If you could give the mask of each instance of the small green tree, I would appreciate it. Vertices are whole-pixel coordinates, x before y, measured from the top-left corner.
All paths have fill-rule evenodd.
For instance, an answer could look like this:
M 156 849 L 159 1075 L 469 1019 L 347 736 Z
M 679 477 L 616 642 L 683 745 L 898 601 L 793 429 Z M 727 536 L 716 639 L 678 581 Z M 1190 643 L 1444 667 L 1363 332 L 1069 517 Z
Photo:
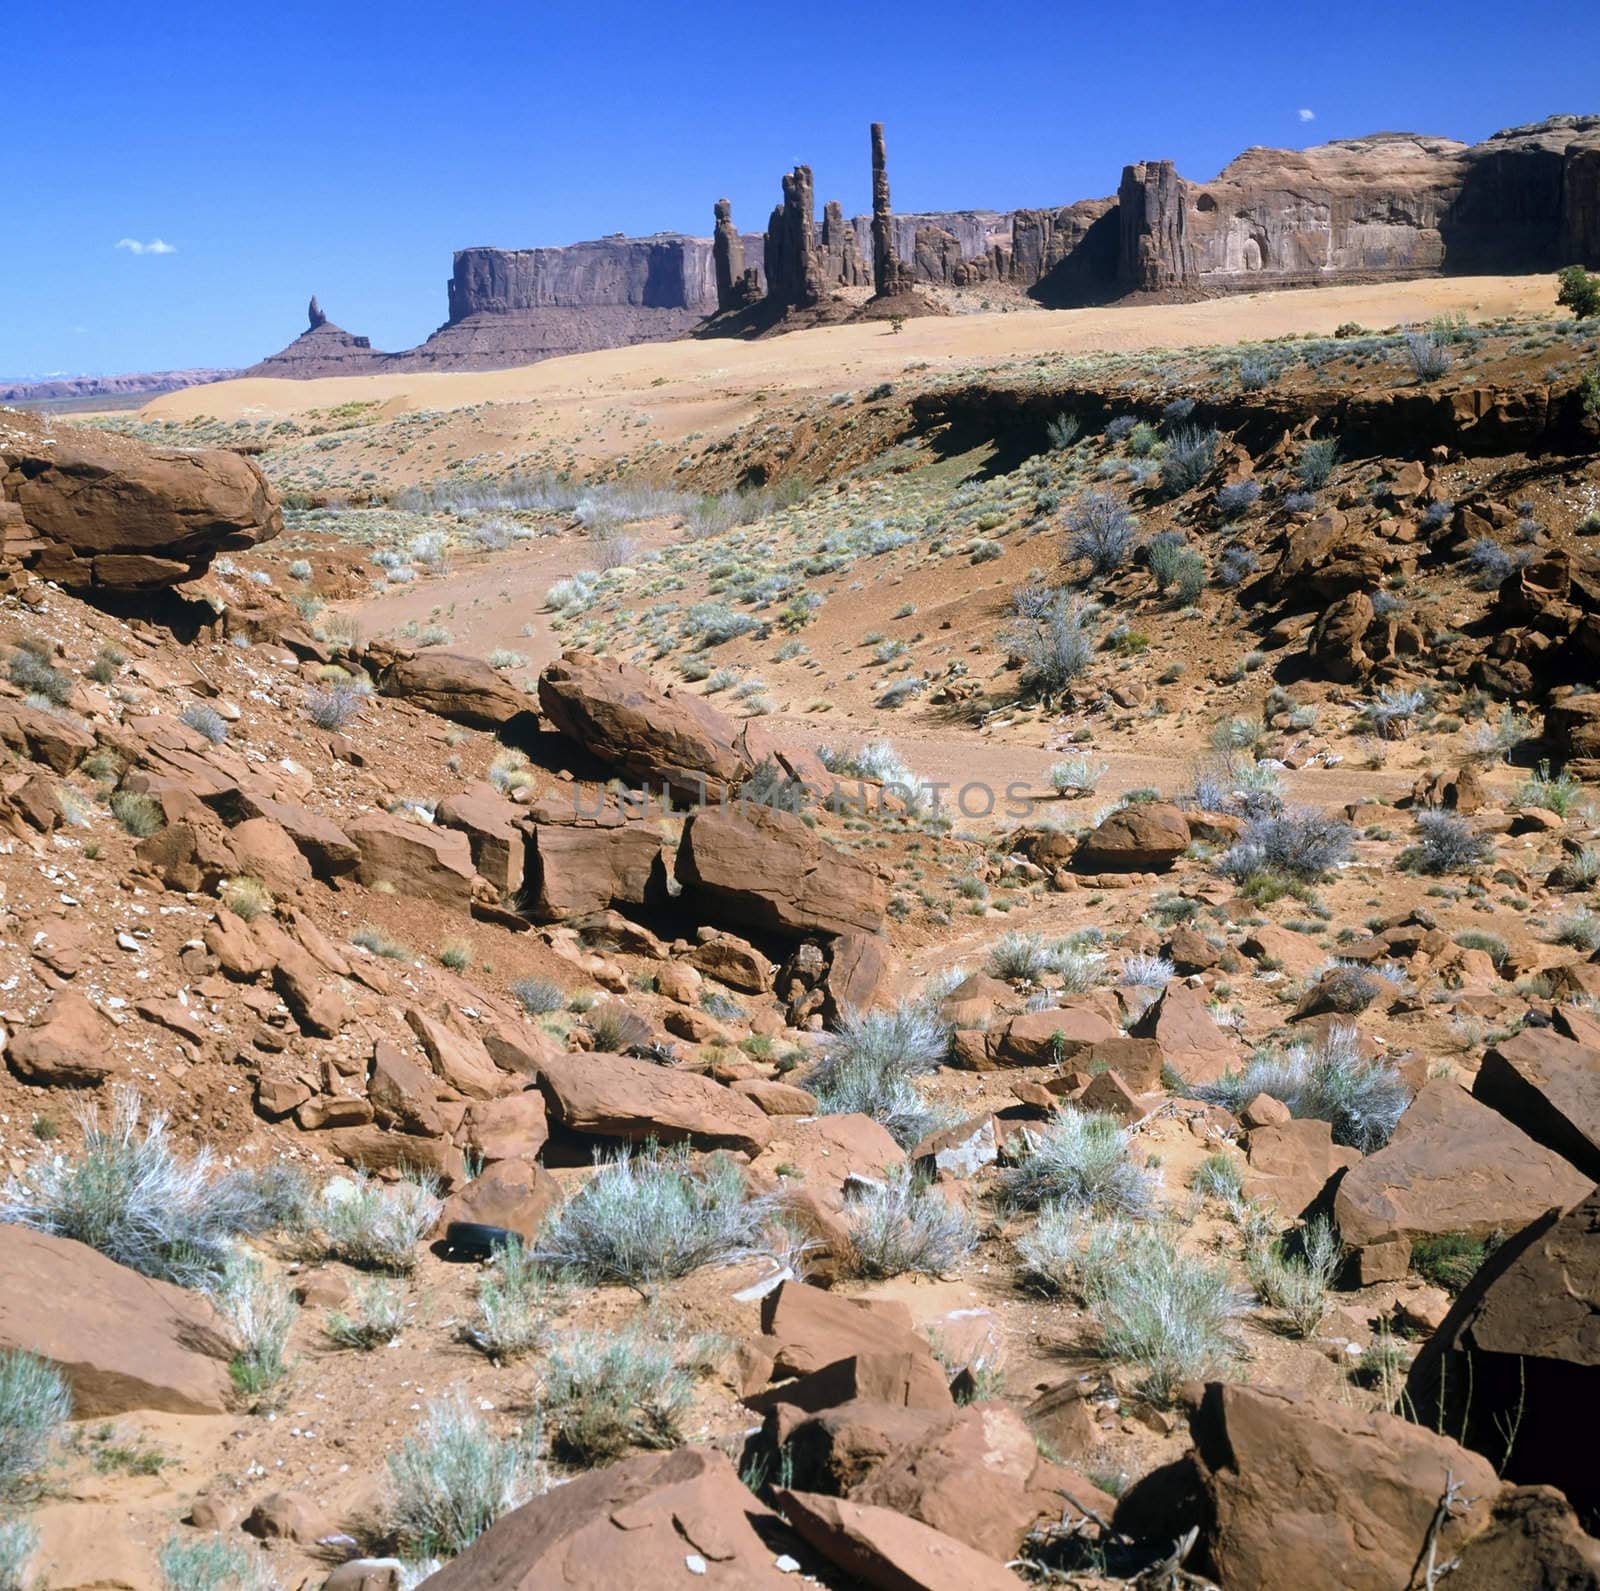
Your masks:
M 1557 302 L 1559 306 L 1570 308 L 1579 321 L 1600 315 L 1600 276 L 1592 275 L 1580 265 L 1575 264 L 1560 271 L 1558 278 L 1559 287 Z

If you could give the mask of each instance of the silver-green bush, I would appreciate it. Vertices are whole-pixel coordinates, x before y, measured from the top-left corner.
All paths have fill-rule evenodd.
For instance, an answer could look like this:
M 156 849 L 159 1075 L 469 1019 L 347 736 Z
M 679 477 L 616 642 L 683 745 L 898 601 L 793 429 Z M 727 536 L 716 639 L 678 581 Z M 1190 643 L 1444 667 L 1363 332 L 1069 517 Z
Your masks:
M 620 1282 L 631 1284 L 682 1276 L 707 1265 L 726 1265 L 763 1251 L 773 1206 L 769 1199 L 749 1197 L 741 1168 L 726 1156 L 713 1156 L 696 1165 L 685 1145 L 663 1150 L 650 1145 L 637 1154 L 624 1151 L 600 1163 L 588 1181 L 545 1225 L 535 1249 L 535 1258 L 575 1279 L 592 1283 Z

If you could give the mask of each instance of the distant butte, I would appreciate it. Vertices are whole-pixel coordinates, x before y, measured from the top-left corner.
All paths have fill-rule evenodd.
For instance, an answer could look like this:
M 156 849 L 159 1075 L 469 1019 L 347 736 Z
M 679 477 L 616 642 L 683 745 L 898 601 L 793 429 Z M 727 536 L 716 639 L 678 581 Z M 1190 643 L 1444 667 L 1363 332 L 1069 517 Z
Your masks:
M 727 199 L 715 204 L 715 239 L 669 234 L 521 250 L 474 247 L 454 255 L 447 322 L 417 348 L 389 355 L 330 323 L 313 298 L 307 332 L 244 374 L 303 378 L 409 368 L 442 370 L 504 368 L 566 354 L 699 334 L 752 335 L 855 314 L 937 313 L 917 288 L 1017 291 L 1050 308 L 1457 274 L 1541 273 L 1571 263 L 1600 264 L 1600 116 L 1564 115 L 1498 133 L 1477 146 L 1416 134 L 1380 133 L 1300 150 L 1251 148 L 1208 183 L 1184 179 L 1169 160 L 1125 165 L 1116 195 L 1054 208 L 893 214 L 881 123 L 872 128 L 873 213 L 848 219 L 832 201 L 817 226 L 811 168 L 793 168 L 765 234 L 739 234 Z

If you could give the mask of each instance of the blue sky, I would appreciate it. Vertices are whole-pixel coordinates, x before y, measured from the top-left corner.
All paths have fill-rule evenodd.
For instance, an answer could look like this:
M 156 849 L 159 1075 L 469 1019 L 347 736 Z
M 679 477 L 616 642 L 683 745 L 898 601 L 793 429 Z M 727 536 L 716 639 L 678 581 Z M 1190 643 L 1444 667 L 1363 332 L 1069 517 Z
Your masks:
M 387 348 L 413 345 L 444 319 L 451 251 L 471 244 L 554 245 L 615 231 L 709 231 L 712 200 L 727 193 L 742 227 L 758 231 L 777 196 L 779 172 L 802 160 L 816 169 L 818 200 L 839 197 L 849 214 L 869 206 L 868 122 L 886 121 L 894 201 L 902 210 L 1052 204 L 1113 192 L 1125 161 L 1166 156 L 1202 180 L 1249 144 L 1297 146 L 1388 128 L 1474 139 L 1557 111 L 1600 111 L 1600 8 L 1590 0 L 1472 0 L 1304 5 L 937 0 L 914 6 L 773 7 L 709 0 L 694 4 L 359 0 L 129 4 L 127 0 L 35 0 L 8 8 L 3 120 L 8 203 L 0 260 L 0 376 L 247 364 L 296 335 L 311 291 L 337 322 Z

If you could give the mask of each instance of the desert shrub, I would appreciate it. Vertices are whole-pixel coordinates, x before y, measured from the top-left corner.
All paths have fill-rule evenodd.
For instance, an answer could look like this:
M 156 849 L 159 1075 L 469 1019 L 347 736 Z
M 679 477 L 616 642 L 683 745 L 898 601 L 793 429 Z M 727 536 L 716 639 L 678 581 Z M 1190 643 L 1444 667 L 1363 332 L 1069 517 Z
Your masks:
M 1556 302 L 1559 306 L 1571 309 L 1576 319 L 1583 320 L 1600 315 L 1600 276 L 1590 274 L 1581 265 L 1575 264 L 1561 270 L 1558 276 L 1558 293 Z
M 1160 440 L 1157 428 L 1146 421 L 1140 420 L 1127 436 L 1127 447 L 1130 454 L 1137 458 L 1146 458 L 1154 452 Z
M 1410 1093 L 1397 1071 L 1384 1061 L 1362 1056 L 1360 1034 L 1353 1026 L 1333 1024 L 1321 1040 L 1292 1047 L 1285 1053 L 1259 1052 L 1240 1072 L 1229 1072 L 1213 1083 L 1192 1085 L 1194 1096 L 1236 1112 L 1260 1092 L 1281 1100 L 1293 1117 L 1329 1121 L 1335 1142 L 1369 1153 L 1385 1145 L 1410 1100 Z
M 463 971 L 471 964 L 471 945 L 467 941 L 457 938 L 450 938 L 441 943 L 437 955 L 440 964 L 453 971 Z
M 685 1145 L 662 1150 L 649 1144 L 641 1153 L 621 1152 L 598 1163 L 595 1172 L 546 1224 L 539 1237 L 534 1257 L 567 1276 L 593 1284 L 620 1282 L 631 1284 L 683 1276 L 708 1265 L 727 1265 L 764 1250 L 764 1235 L 772 1213 L 769 1200 L 749 1198 L 740 1167 L 724 1156 L 713 1156 L 696 1165 Z
M 684 621 L 684 634 L 695 641 L 697 646 L 702 649 L 722 644 L 760 629 L 762 624 L 751 615 L 741 613 L 726 603 L 717 601 L 706 601 L 691 604 L 686 611 Z
M 328 731 L 341 731 L 362 713 L 367 694 L 353 685 L 335 684 L 327 688 L 312 689 L 305 694 L 305 714 L 315 727 Z
M 24 1517 L 0 1521 L 0 1591 L 28 1591 L 35 1583 L 29 1574 L 29 1565 L 38 1546 L 39 1538 L 36 1528 Z
M 566 997 L 560 987 L 552 980 L 538 977 L 527 977 L 513 981 L 509 986 L 509 992 L 529 1015 L 546 1015 L 562 1010 L 566 1003 Z
M 11 682 L 30 696 L 38 696 L 52 706 L 64 706 L 70 701 L 74 687 L 72 678 L 49 662 L 54 650 L 47 642 L 29 639 L 18 644 L 8 664 L 8 674 Z
M 1171 400 L 1164 407 L 1162 413 L 1162 424 L 1169 428 L 1188 420 L 1194 413 L 1196 402 L 1194 398 L 1185 396 Z
M 1339 458 L 1339 445 L 1335 437 L 1309 439 L 1302 449 L 1296 465 L 1296 474 L 1303 489 L 1312 493 L 1327 483 Z
M 364 1351 L 391 1345 L 399 1339 L 407 1320 L 407 1293 L 404 1283 L 376 1278 L 360 1280 L 352 1290 L 348 1310 L 330 1311 L 325 1315 L 324 1330 L 330 1341 L 342 1348 Z
M 118 790 L 111 795 L 109 804 L 113 815 L 127 832 L 136 838 L 147 838 L 159 832 L 165 825 L 165 817 L 159 804 L 148 794 L 130 790 Z
M 538 1441 L 523 1435 L 501 1438 L 492 1433 L 459 1387 L 445 1397 L 429 1402 L 414 1434 L 387 1461 L 388 1518 L 395 1537 L 403 1550 L 414 1557 L 451 1557 L 465 1550 L 488 1526 L 541 1490 Z
M 819 746 L 818 756 L 828 771 L 842 777 L 875 781 L 904 801 L 911 811 L 919 810 L 930 798 L 931 793 L 926 780 L 909 768 L 891 741 L 884 739 L 862 743 L 850 749 Z
M 1077 416 L 1069 414 L 1061 414 L 1047 423 L 1046 432 L 1050 448 L 1056 451 L 1061 451 L 1071 447 L 1078 439 L 1082 431 L 1081 421 Z
M 1020 664 L 1020 690 L 1024 697 L 1037 697 L 1048 706 L 1056 703 L 1093 659 L 1099 607 L 1064 592 L 1041 592 L 1037 587 L 1025 587 L 1013 596 L 1014 618 L 997 640 Z
M 1244 1306 L 1223 1265 L 1180 1251 L 1172 1238 L 1156 1228 L 1134 1227 L 1116 1240 L 1105 1240 L 1106 1256 L 1087 1280 L 1087 1302 L 1102 1332 L 1101 1350 L 1108 1357 L 1137 1365 L 1145 1371 L 1143 1391 L 1154 1403 L 1169 1403 L 1183 1382 L 1202 1377 L 1231 1358 L 1236 1350 L 1232 1328 Z
M 362 1172 L 333 1181 L 324 1189 L 315 1214 L 315 1224 L 323 1236 L 328 1254 L 354 1266 L 396 1273 L 407 1273 L 415 1267 L 417 1246 L 435 1225 L 443 1207 L 432 1177 L 412 1170 L 391 1186 L 380 1185 Z
M 588 1466 L 606 1463 L 633 1446 L 660 1449 L 676 1448 L 684 1439 L 683 1423 L 692 1398 L 692 1379 L 679 1362 L 676 1344 L 658 1340 L 633 1326 L 616 1331 L 577 1331 L 566 1336 L 551 1351 L 543 1369 L 540 1401 L 543 1415 L 561 1452 L 576 1463 Z
M 0 1499 L 14 1494 L 21 1483 L 41 1468 L 72 1414 L 72 1398 L 66 1383 L 54 1366 L 26 1352 L 0 1350 Z
M 1248 1269 L 1252 1283 L 1266 1305 L 1284 1311 L 1295 1335 L 1306 1339 L 1314 1335 L 1326 1311 L 1326 1295 L 1342 1260 L 1341 1245 L 1328 1219 L 1317 1215 L 1307 1222 L 1292 1245 L 1277 1244 L 1262 1249 L 1248 1257 Z
M 1418 1237 L 1413 1241 L 1410 1264 L 1413 1270 L 1427 1281 L 1454 1293 L 1459 1293 L 1473 1278 L 1491 1253 L 1493 1245 L 1485 1240 L 1457 1233 Z
M 1161 482 L 1163 490 L 1169 495 L 1176 495 L 1199 485 L 1214 467 L 1220 438 L 1217 430 L 1183 427 L 1173 431 L 1168 440 L 1161 467 Z
M 510 1360 L 543 1347 L 550 1341 L 551 1311 L 560 1302 L 564 1288 L 554 1274 L 517 1240 L 497 1246 L 478 1286 L 475 1316 L 465 1333 L 467 1339 L 496 1360 Z
M 359 928 L 350 936 L 352 944 L 384 959 L 409 960 L 412 954 L 408 947 L 393 939 L 375 926 L 368 924 Z
M 1192 1187 L 1205 1197 L 1231 1201 L 1242 1197 L 1242 1173 L 1238 1157 L 1219 1150 L 1207 1155 L 1195 1172 Z
M 1348 859 L 1355 833 L 1349 825 L 1318 810 L 1305 808 L 1251 818 L 1239 840 L 1218 860 L 1218 869 L 1239 884 L 1258 874 L 1272 874 L 1300 880 L 1314 880 L 1324 877 Z
M 1164 530 L 1151 539 L 1146 548 L 1146 560 L 1158 592 L 1165 593 L 1177 577 L 1181 566 L 1185 545 L 1182 535 Z
M 1096 1222 L 1080 1207 L 1050 1205 L 1043 1208 L 1035 1227 L 1018 1245 L 1026 1272 L 1053 1291 L 1075 1294 L 1087 1305 L 1102 1332 L 1101 1348 L 1106 1357 L 1143 1367 L 1145 1394 L 1156 1403 L 1168 1402 L 1183 1381 L 1202 1377 L 1226 1362 L 1236 1351 L 1233 1326 L 1244 1307 L 1223 1266 L 1180 1251 L 1170 1233 L 1117 1216 Z
M 1217 491 L 1216 502 L 1217 508 L 1224 519 L 1230 521 L 1238 518 L 1250 509 L 1260 499 L 1261 489 L 1256 481 L 1247 479 L 1226 484 Z
M 1399 739 L 1409 733 L 1411 722 L 1426 703 L 1426 693 L 1420 689 L 1397 687 L 1381 687 L 1376 700 L 1366 707 L 1365 715 L 1374 732 L 1382 739 Z
M 1107 424 L 1103 433 L 1107 442 L 1113 445 L 1120 444 L 1129 437 L 1138 423 L 1136 415 L 1122 414 L 1113 417 Z
M 1589 888 L 1600 880 L 1600 851 L 1592 846 L 1584 846 L 1565 855 L 1555 870 L 1557 880 L 1562 887 L 1569 889 Z
M 1231 588 L 1241 584 L 1255 572 L 1258 566 L 1257 557 L 1251 549 L 1240 547 L 1230 547 L 1223 550 L 1217 561 L 1217 576 L 1222 585 Z
M 1006 1201 L 1016 1207 L 1036 1209 L 1048 1204 L 1087 1207 L 1101 1213 L 1144 1214 L 1151 1206 L 1153 1186 L 1150 1174 L 1131 1160 L 1129 1153 L 1130 1136 L 1114 1116 L 1101 1112 L 1087 1112 L 1063 1105 L 1041 1129 L 1025 1129 L 1016 1163 L 1002 1172 L 1000 1186 Z
M 1464 872 L 1485 864 L 1493 854 L 1493 837 L 1478 833 L 1466 820 L 1451 812 L 1435 809 L 1418 811 L 1416 818 L 1417 843 L 1403 852 L 1400 858 L 1401 865 L 1425 874 L 1442 875 Z
M 1358 965 L 1340 964 L 1331 969 L 1319 980 L 1318 987 L 1323 1005 L 1335 1013 L 1353 1015 L 1366 1010 L 1376 998 L 1382 987 L 1381 980 Z
M 1581 909 L 1558 919 L 1555 931 L 1555 942 L 1589 952 L 1600 950 L 1600 915 L 1587 909 Z
M 1475 539 L 1466 549 L 1466 559 L 1477 575 L 1477 584 L 1481 590 L 1495 590 L 1518 568 L 1518 560 L 1486 535 Z
M 1509 956 L 1509 947 L 1501 936 L 1485 930 L 1464 930 L 1454 935 L 1454 943 L 1462 948 L 1480 950 L 1491 957 L 1498 967 Z
M 924 1137 L 937 1120 L 937 1114 L 915 1085 L 914 1079 L 937 1070 L 949 1053 L 949 1026 L 926 1004 L 905 999 L 894 1006 L 866 1011 L 846 1010 L 820 1047 L 817 1060 L 805 1075 L 805 1084 L 816 1096 L 822 1114 L 863 1113 L 878 1121 L 906 1148 Z
M 238 1236 L 258 1234 L 295 1221 L 304 1202 L 303 1177 L 284 1168 L 236 1169 L 215 1175 L 212 1154 L 205 1148 L 189 1159 L 181 1158 L 168 1140 L 166 1115 L 156 1112 L 140 1131 L 141 1103 L 136 1091 L 118 1088 L 107 1125 L 90 1109 L 79 1114 L 84 1146 L 76 1159 L 57 1154 L 28 1168 L 0 1189 L 0 1219 L 81 1242 L 141 1274 L 190 1286 L 203 1285 L 221 1275 Z
M 273 908 L 273 896 L 259 879 L 246 875 L 240 875 L 225 882 L 218 894 L 221 904 L 245 922 L 252 922 Z
M 1583 788 L 1579 780 L 1567 772 L 1552 774 L 1549 761 L 1541 761 L 1535 773 L 1523 781 L 1513 794 L 1512 805 L 1518 808 L 1539 808 L 1554 812 L 1564 818 L 1569 816 Z
M 497 752 L 491 760 L 486 773 L 487 781 L 496 789 L 508 795 L 517 789 L 535 782 L 535 777 L 524 753 L 514 748 L 507 748 Z
M 1454 365 L 1454 355 L 1448 344 L 1433 333 L 1411 330 L 1402 335 L 1402 345 L 1411 368 L 1420 381 L 1431 381 L 1445 375 Z
M 648 1022 L 619 1001 L 605 1000 L 596 1004 L 585 1016 L 585 1024 L 598 1051 L 615 1054 L 626 1054 L 648 1046 L 653 1040 L 653 1030 Z
M 1174 977 L 1176 970 L 1172 961 L 1159 955 L 1141 954 L 1129 955 L 1124 959 L 1119 982 L 1124 986 L 1162 988 Z
M 184 708 L 180 716 L 183 723 L 201 735 L 211 744 L 220 745 L 227 741 L 228 733 L 228 723 L 217 710 L 201 703 L 192 703 Z
M 1131 554 L 1137 530 L 1137 523 L 1125 500 L 1113 493 L 1089 490 L 1082 495 L 1068 512 L 1066 523 L 1069 555 L 1087 561 L 1095 575 L 1109 574 L 1122 566 Z
M 846 1220 L 850 1231 L 852 1268 L 860 1275 L 871 1278 L 887 1278 L 911 1272 L 937 1276 L 947 1275 L 976 1244 L 976 1225 L 966 1209 L 933 1188 L 907 1165 L 890 1168 L 883 1180 L 846 1208 Z
M 1172 590 L 1173 599 L 1179 607 L 1190 607 L 1198 598 L 1205 586 L 1207 578 L 1207 567 L 1204 559 L 1198 551 L 1185 547 L 1176 560 Z
M 1109 768 L 1109 764 L 1093 762 L 1082 756 L 1064 759 L 1051 765 L 1046 774 L 1047 781 L 1058 794 L 1078 796 L 1092 794 Z
M 174 1533 L 160 1548 L 157 1561 L 162 1578 L 162 1591 L 271 1591 L 274 1583 L 250 1546 L 225 1540 L 221 1535 L 192 1538 Z
M 1240 360 L 1236 368 L 1237 378 L 1242 391 L 1259 391 L 1270 385 L 1276 374 L 1273 365 L 1259 357 L 1247 356 Z
M 1041 936 L 1011 930 L 994 944 L 987 953 L 985 969 L 991 976 L 1009 981 L 1039 982 L 1048 965 L 1048 950 Z
M 1069 994 L 1084 993 L 1100 984 L 1104 976 L 1106 955 L 1095 947 L 1095 942 L 1081 934 L 1052 942 L 1046 951 L 1046 970 L 1056 975 L 1063 992 Z
M 207 1289 L 220 1314 L 232 1328 L 240 1348 L 230 1366 L 236 1386 L 249 1397 L 259 1397 L 283 1380 L 288 1369 L 284 1356 L 288 1336 L 298 1309 L 287 1282 L 269 1272 L 256 1256 L 240 1252 L 231 1255 Z

